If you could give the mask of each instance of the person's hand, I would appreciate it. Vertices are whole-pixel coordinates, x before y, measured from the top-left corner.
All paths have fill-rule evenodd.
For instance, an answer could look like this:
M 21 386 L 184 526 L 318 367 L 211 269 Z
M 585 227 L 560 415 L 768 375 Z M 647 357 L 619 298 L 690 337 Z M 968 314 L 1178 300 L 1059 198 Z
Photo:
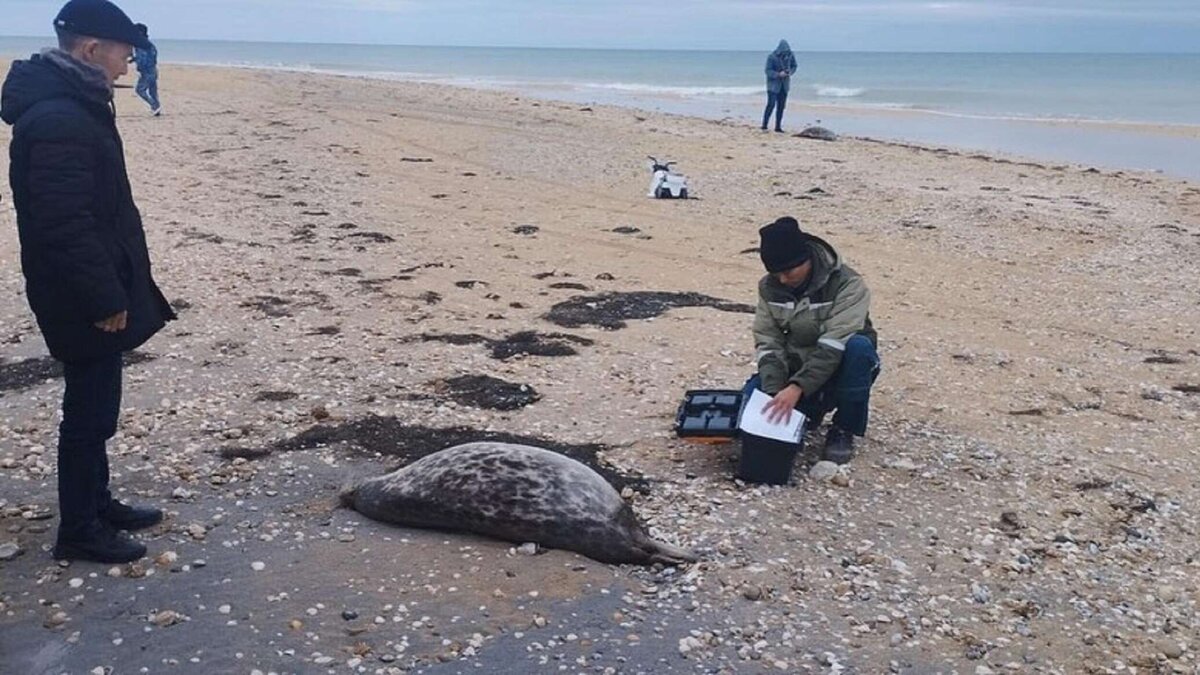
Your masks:
M 775 396 L 762 410 L 771 424 L 787 423 L 790 419 L 792 412 L 800 400 L 804 392 L 797 384 L 790 384 Z
M 100 330 L 107 333 L 114 333 L 125 329 L 127 324 L 127 311 L 123 311 L 93 324 Z

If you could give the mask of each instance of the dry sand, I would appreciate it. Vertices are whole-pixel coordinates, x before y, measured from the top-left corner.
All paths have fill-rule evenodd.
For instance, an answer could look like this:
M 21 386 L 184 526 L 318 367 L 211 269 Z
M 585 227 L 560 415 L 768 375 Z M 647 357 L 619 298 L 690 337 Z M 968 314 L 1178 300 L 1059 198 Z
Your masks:
M 158 560 L 123 568 L 52 562 L 53 448 L 61 383 L 41 360 L 45 350 L 24 301 L 10 192 L 0 206 L 0 544 L 15 543 L 23 553 L 0 565 L 0 667 L 3 672 L 286 672 L 424 670 L 435 672 L 1198 672 L 1200 409 L 1200 187 L 1168 178 L 853 139 L 828 144 L 695 119 L 441 87 L 289 73 L 172 67 L 162 73 L 165 116 L 154 120 L 128 90 L 119 94 L 120 124 L 159 282 L 182 315 L 141 351 L 151 359 L 128 368 L 122 429 L 110 452 L 123 498 L 167 505 L 171 518 L 144 538 Z M 755 302 L 757 226 L 787 213 L 833 244 L 870 283 L 884 364 L 862 453 L 841 477 L 778 488 L 745 487 L 729 478 L 737 446 L 697 446 L 672 438 L 673 411 L 688 387 L 738 388 L 753 366 L 749 319 L 735 304 Z M 335 508 L 337 487 L 351 476 L 387 471 L 405 455 L 436 450 L 446 426 L 543 438 L 603 457 L 646 490 L 627 494 L 658 536 L 700 550 L 705 560 L 689 569 L 619 569 L 556 551 L 530 558 L 484 538 L 390 528 Z M 555 304 L 601 293 L 701 294 L 733 305 L 676 308 L 614 325 L 555 325 L 544 318 Z M 453 400 L 465 374 L 532 386 L 541 400 L 515 411 L 484 410 Z M 678 160 L 698 199 L 673 202 L 646 200 L 646 154 Z M 704 297 L 619 295 L 591 309 L 651 308 L 664 299 L 704 305 Z M 559 356 L 510 354 L 518 331 L 568 335 L 543 339 Z M 287 442 L 320 422 L 333 428 Z

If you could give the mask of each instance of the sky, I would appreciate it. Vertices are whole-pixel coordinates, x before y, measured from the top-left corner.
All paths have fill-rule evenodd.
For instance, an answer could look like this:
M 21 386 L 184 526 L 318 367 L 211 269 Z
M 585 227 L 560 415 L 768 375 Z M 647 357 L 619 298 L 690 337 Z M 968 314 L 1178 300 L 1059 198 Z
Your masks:
M 941 51 L 1200 52 L 1200 0 L 490 0 L 124 0 L 118 3 L 136 20 L 149 24 L 156 39 L 166 38 L 341 43 L 490 46 L 763 50 L 785 36 L 797 51 Z M 45 36 L 60 4 L 57 0 L 0 0 L 0 35 Z

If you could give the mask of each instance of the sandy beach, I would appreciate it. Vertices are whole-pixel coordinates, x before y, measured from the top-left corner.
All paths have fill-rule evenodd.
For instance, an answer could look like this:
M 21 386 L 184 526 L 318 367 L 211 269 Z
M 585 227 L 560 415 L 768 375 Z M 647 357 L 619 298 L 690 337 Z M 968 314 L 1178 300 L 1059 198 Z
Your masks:
M 19 547 L 0 567 L 0 672 L 491 672 L 1192 673 L 1200 669 L 1200 274 L 1200 185 L 1166 177 L 855 138 L 823 143 L 723 122 L 441 86 L 269 71 L 169 66 L 161 74 L 165 116 L 153 119 L 129 89 L 118 92 L 119 125 L 158 280 L 181 314 L 126 369 L 123 425 L 109 452 L 122 497 L 165 505 L 170 518 L 143 538 L 156 558 L 121 567 L 53 562 L 55 426 L 62 389 L 24 299 L 11 190 L 0 191 L 0 543 Z M 754 366 L 749 314 L 760 275 L 757 227 L 788 213 L 832 244 L 870 284 L 884 370 L 874 394 L 872 425 L 855 461 L 832 482 L 807 479 L 817 441 L 787 488 L 749 487 L 731 480 L 737 445 L 696 445 L 673 438 L 673 414 L 687 388 L 739 388 Z M 700 551 L 702 562 L 683 569 L 612 567 L 558 550 L 528 557 L 503 541 L 390 527 L 337 508 L 337 491 L 350 477 L 377 474 L 457 440 L 495 433 L 553 443 L 618 470 L 634 508 L 660 538 Z M 677 160 L 697 199 L 647 200 L 645 155 Z M 478 408 L 489 393 L 537 400 L 513 411 Z

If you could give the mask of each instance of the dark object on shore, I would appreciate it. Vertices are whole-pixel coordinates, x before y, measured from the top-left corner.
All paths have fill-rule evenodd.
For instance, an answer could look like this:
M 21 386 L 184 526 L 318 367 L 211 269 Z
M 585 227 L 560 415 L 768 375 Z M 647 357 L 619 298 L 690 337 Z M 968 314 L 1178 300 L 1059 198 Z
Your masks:
M 490 349 L 492 358 L 503 361 L 520 355 L 551 357 L 575 356 L 578 352 L 572 345 L 589 346 L 594 344 L 594 340 L 564 333 L 541 333 L 534 331 L 523 331 L 508 336 L 502 339 L 496 339 L 473 333 L 463 334 L 432 334 L 428 333 L 402 338 L 400 342 L 438 342 L 460 346 L 479 344 L 484 344 Z
M 838 140 L 838 135 L 825 127 L 817 126 L 810 126 L 795 134 L 796 137 L 826 141 L 834 141 Z
M 741 433 L 741 453 L 737 473 L 737 477 L 748 483 L 775 485 L 787 485 L 791 480 L 794 463 L 797 455 L 803 450 L 803 435 L 798 442 L 793 443 L 761 437 L 746 433 Z
M 250 461 L 265 458 L 271 454 L 271 450 L 267 448 L 237 447 L 226 447 L 219 450 L 219 456 L 223 459 L 229 460 L 238 459 L 244 459 Z
M 677 412 L 675 430 L 679 437 L 695 441 L 710 443 L 724 442 L 741 438 L 741 451 L 736 476 L 747 483 L 773 485 L 787 485 L 791 480 L 795 459 L 803 448 L 803 438 L 794 443 L 765 438 L 742 432 L 738 428 L 744 402 L 744 393 L 739 390 L 688 390 Z
M 584 464 L 557 453 L 532 446 L 490 442 L 474 442 L 439 451 L 393 473 L 360 482 L 341 494 L 341 503 L 370 518 L 405 526 L 469 532 L 522 544 L 531 541 L 546 547 L 572 550 L 599 561 L 612 564 L 678 564 L 697 560 L 690 551 L 650 538 L 631 507 L 603 477 Z
M 625 328 L 628 320 L 638 320 L 656 317 L 673 308 L 688 307 L 710 307 L 720 311 L 753 314 L 755 310 L 754 306 L 730 302 L 697 293 L 679 293 L 641 291 L 624 293 L 616 292 L 590 296 L 581 296 L 555 304 L 543 318 L 557 325 L 570 328 L 592 325 L 611 330 Z
M 540 400 L 541 395 L 530 385 L 514 383 L 484 375 L 465 375 L 438 381 L 435 386 L 438 393 L 446 395 L 458 404 L 479 408 L 502 411 L 510 411 L 520 409 Z
M 296 393 L 291 391 L 281 390 L 269 390 L 257 393 L 253 400 L 257 402 L 281 402 L 295 399 L 300 396 Z
M 292 438 L 273 444 L 269 449 L 275 452 L 293 452 L 344 444 L 346 449 L 369 455 L 376 454 L 397 460 L 397 466 L 403 466 L 446 448 L 466 443 L 484 441 L 537 446 L 564 455 L 588 466 L 619 490 L 629 489 L 645 494 L 650 492 L 650 482 L 638 473 L 619 471 L 600 457 L 609 448 L 599 444 L 575 444 L 560 442 L 541 436 L 523 435 L 465 427 L 438 428 L 408 425 L 395 417 L 372 416 L 333 424 L 319 424 Z
M 742 405 L 743 393 L 737 390 L 688 390 L 677 412 L 675 430 L 677 435 L 682 438 L 722 440 L 731 440 L 736 436 Z
M 39 385 L 48 380 L 61 379 L 64 373 L 62 363 L 50 356 L 42 356 L 11 363 L 0 360 L 0 397 L 3 397 L 3 392 L 24 390 Z M 123 357 L 123 362 L 126 367 L 153 361 L 156 357 L 154 355 L 138 352 L 127 352 Z

